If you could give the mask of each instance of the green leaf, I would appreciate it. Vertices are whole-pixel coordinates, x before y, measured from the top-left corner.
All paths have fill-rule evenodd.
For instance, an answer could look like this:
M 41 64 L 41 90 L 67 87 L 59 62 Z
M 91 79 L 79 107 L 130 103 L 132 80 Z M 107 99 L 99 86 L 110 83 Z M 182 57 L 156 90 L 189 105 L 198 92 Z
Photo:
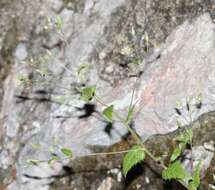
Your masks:
M 57 16 L 55 19 L 55 23 L 56 27 L 58 30 L 62 29 L 63 25 L 63 21 L 60 16 Z
M 54 161 L 56 161 L 60 160 L 60 158 L 56 156 L 52 156 L 52 157 L 53 158 L 49 159 L 48 164 L 51 166 L 52 165 Z
M 173 162 L 181 155 L 181 150 L 178 146 L 177 148 L 175 148 L 171 156 L 170 161 Z
M 125 156 L 123 160 L 123 173 L 125 177 L 132 167 L 141 161 L 143 161 L 145 157 L 145 153 L 143 149 L 138 145 L 134 145 Z
M 201 167 L 201 162 L 199 162 L 197 166 L 195 168 L 193 179 L 193 180 L 195 183 L 197 187 L 198 187 L 200 183 L 200 179 Z
M 37 165 L 41 162 L 38 160 L 34 159 L 30 159 L 26 161 L 28 162 L 26 163 L 34 164 L 32 165 Z
M 177 140 L 180 142 L 182 142 L 186 144 L 191 144 L 192 143 L 193 133 L 192 128 L 188 128 L 190 129 L 186 129 L 185 132 L 184 132 L 177 137 Z
M 84 81 L 86 81 L 85 76 L 86 73 L 90 71 L 91 68 L 92 70 L 93 66 L 92 64 L 82 64 L 78 66 L 76 73 L 78 79 L 83 82 Z
M 29 78 L 27 76 L 23 75 L 19 75 L 18 78 L 19 83 L 22 84 L 26 84 L 30 82 Z
M 49 151 L 50 153 L 54 153 L 56 148 L 57 147 L 53 145 L 49 147 Z
M 196 99 L 198 102 L 202 102 L 202 94 L 199 94 L 196 98 Z
M 189 182 L 189 188 L 192 190 L 197 190 L 197 189 L 200 184 L 200 178 L 201 166 L 201 162 L 199 162 L 195 168 L 194 173 L 193 179 Z
M 102 111 L 104 112 L 102 112 L 105 118 L 108 122 L 112 122 L 113 111 L 114 107 L 115 106 L 111 105 L 107 107 Z
M 91 87 L 85 87 L 82 89 L 81 90 L 81 95 L 80 99 L 84 101 L 88 102 L 94 97 L 96 88 L 97 87 L 93 86 Z
M 132 61 L 133 64 L 138 65 L 143 64 L 145 62 L 141 59 L 137 59 L 139 58 L 135 59 Z
M 177 119 L 176 124 L 177 128 L 181 128 L 182 126 L 181 122 L 178 120 Z
M 92 65 L 90 64 L 80 64 L 82 65 L 78 66 L 77 71 L 76 71 L 78 76 L 84 71 L 86 71 L 92 68 Z
M 182 166 L 180 162 L 181 161 L 177 161 L 175 162 L 170 164 L 167 169 L 165 169 L 162 173 L 162 177 L 164 180 L 179 179 L 187 181 L 193 178 L 189 175 L 189 174 Z
M 174 149 L 172 154 L 170 158 L 170 161 L 173 162 L 180 156 L 182 152 L 186 145 L 184 142 L 180 142 L 178 146 L 179 147 L 177 147 Z
M 66 97 L 64 96 L 59 96 L 57 99 L 58 103 L 63 104 L 65 103 L 66 99 Z
M 64 155 L 68 157 L 72 157 L 72 153 L 71 149 L 67 148 L 62 148 L 61 151 Z
M 31 143 L 32 148 L 36 150 L 37 149 L 41 146 L 39 144 Z

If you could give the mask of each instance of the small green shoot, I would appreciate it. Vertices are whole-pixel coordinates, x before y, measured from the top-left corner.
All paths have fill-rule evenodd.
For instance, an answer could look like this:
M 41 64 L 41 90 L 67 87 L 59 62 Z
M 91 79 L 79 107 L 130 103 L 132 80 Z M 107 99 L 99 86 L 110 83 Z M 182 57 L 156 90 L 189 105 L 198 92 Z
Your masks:
M 88 102 L 92 100 L 95 94 L 96 88 L 95 86 L 90 86 L 92 87 L 85 87 L 81 89 L 80 90 L 81 95 L 80 99 L 86 102 Z
M 54 22 L 57 29 L 57 30 L 61 30 L 63 26 L 63 21 L 61 17 L 60 16 L 56 16 Z
M 181 149 L 178 147 L 176 147 L 173 152 L 171 156 L 170 161 L 173 162 L 181 155 Z
M 162 178 L 165 180 L 169 180 L 174 179 L 179 180 L 188 181 L 192 178 L 188 172 L 183 168 L 180 162 L 181 161 L 175 161 L 175 162 L 170 164 L 167 169 L 163 170 L 162 174 Z
M 67 148 L 62 148 L 61 151 L 64 155 L 68 157 L 72 157 L 73 154 L 71 149 Z
M 108 122 L 112 123 L 113 119 L 112 116 L 113 118 L 113 113 L 114 107 L 115 106 L 111 105 L 107 107 L 102 111 L 104 112 L 102 112 L 105 118 Z
M 190 190 L 197 190 L 197 188 L 198 188 L 200 184 L 200 179 L 201 181 L 200 177 L 201 167 L 201 162 L 199 162 L 195 168 L 193 177 L 191 181 L 189 181 L 189 186 Z
M 128 115 L 127 113 L 126 122 L 128 125 L 132 122 L 134 112 L 134 108 L 136 107 L 133 106 L 129 106 Z
M 31 143 L 32 148 L 35 150 L 36 150 L 41 146 L 39 144 Z
M 31 82 L 27 76 L 23 75 L 19 75 L 17 79 L 18 80 L 20 85 L 22 84 L 23 85 L 27 85 L 31 83 L 29 82 Z
M 53 166 L 51 165 L 56 161 L 60 160 L 60 158 L 56 156 L 52 156 L 51 159 L 48 160 L 48 161 L 49 166 Z
M 40 162 L 39 160 L 35 159 L 30 159 L 26 161 L 28 162 L 27 163 L 37 166 Z
M 187 128 L 189 129 L 186 129 L 184 133 L 180 134 L 177 138 L 178 141 L 183 143 L 186 144 L 192 144 L 193 134 L 192 128 Z

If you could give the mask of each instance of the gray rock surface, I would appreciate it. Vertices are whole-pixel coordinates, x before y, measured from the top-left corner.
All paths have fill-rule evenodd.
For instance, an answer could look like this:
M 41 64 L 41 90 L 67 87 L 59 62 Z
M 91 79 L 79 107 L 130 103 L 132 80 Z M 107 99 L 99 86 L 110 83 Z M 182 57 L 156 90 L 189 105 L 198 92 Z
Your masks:
M 102 186 L 106 182 L 111 181 L 111 184 L 107 183 L 107 187 L 112 184 L 112 190 L 121 190 L 125 189 L 132 190 L 136 189 L 153 190 L 164 190 L 169 189 L 186 190 L 177 183 L 166 183 L 161 179 L 159 175 L 162 170 L 159 165 L 154 162 L 151 158 L 147 157 L 144 162 L 136 166 L 128 175 L 126 179 L 122 176 L 120 165 L 125 154 L 104 155 L 95 156 L 89 155 L 84 157 L 80 157 L 73 160 L 63 169 L 58 177 L 53 182 L 50 187 L 51 190 L 57 190 L 61 187 L 68 189 L 78 189 L 82 190 L 89 189 L 96 189 Z M 212 175 L 215 171 L 215 155 L 214 148 L 215 130 L 214 126 L 215 122 L 215 111 L 201 115 L 200 118 L 191 125 L 193 129 L 193 148 L 191 153 L 189 147 L 183 152 L 182 161 L 187 170 L 192 170 L 190 166 L 197 164 L 201 159 L 201 180 L 202 182 L 199 190 L 209 189 L 208 184 L 213 184 L 213 179 Z M 181 132 L 187 129 L 182 128 L 166 135 L 154 135 L 143 144 L 155 155 L 161 157 L 162 163 L 168 165 L 171 153 L 177 145 L 176 139 Z M 131 140 L 126 139 L 119 142 L 108 148 L 108 150 L 104 149 L 103 152 L 109 152 L 125 150 L 129 149 L 132 143 Z M 69 175 L 64 175 L 72 171 Z M 190 160 L 192 156 L 193 162 Z
M 96 84 L 98 93 L 107 104 L 114 103 L 116 109 L 124 113 L 129 105 L 136 79 L 131 77 L 143 71 L 136 94 L 139 101 L 137 109 L 141 108 L 135 118 L 135 130 L 144 138 L 157 133 L 167 133 L 175 129 L 175 105 L 178 100 L 184 103 L 186 98 L 191 94 L 195 96 L 201 93 L 203 98 L 203 105 L 201 110 L 194 115 L 194 120 L 200 115 L 214 109 L 213 103 L 214 49 L 214 24 L 212 23 L 214 6 L 214 1 L 184 1 L 170 2 L 166 8 L 167 0 L 160 1 L 106 0 L 85 0 L 78 1 L 62 0 L 37 1 L 25 0 L 19 1 L 0 1 L 0 26 L 0 96 L 2 100 L 0 104 L 0 189 L 48 189 L 54 175 L 58 174 L 64 164 L 68 163 L 67 159 L 51 168 L 45 162 L 35 166 L 26 166 L 26 161 L 30 159 L 47 160 L 51 157 L 50 149 L 56 142 L 60 146 L 55 150 L 58 155 L 61 147 L 72 147 L 74 157 L 85 155 L 91 152 L 94 146 L 106 147 L 121 140 L 127 132 L 121 123 L 115 122 L 114 129 L 110 128 L 101 116 L 95 111 L 85 116 L 85 112 L 94 108 L 91 104 L 87 108 L 83 101 L 79 101 L 79 95 L 74 91 L 75 87 L 87 82 L 92 85 Z M 49 84 L 39 85 L 20 85 L 17 79 L 21 75 L 34 80 L 44 80 L 39 71 L 48 72 L 45 77 Z M 27 58 L 30 62 L 39 63 L 40 56 L 47 54 L 47 49 L 54 55 L 46 65 L 19 63 Z M 86 63 L 93 64 L 93 68 L 86 72 L 86 76 L 83 80 L 74 76 L 77 72 L 77 68 Z M 198 18 L 186 22 L 172 33 L 163 47 L 162 42 L 175 27 L 186 19 L 195 17 L 206 11 L 212 15 L 206 14 Z M 63 19 L 62 31 L 57 31 L 54 22 L 58 15 Z M 146 62 L 139 67 L 133 64 L 137 62 Z M 97 104 L 95 109 L 100 111 L 104 108 Z M 36 180 L 29 177 L 34 176 L 42 178 L 42 180 Z M 146 46 L 146 35 L 150 43 Z M 33 145 L 40 145 L 36 150 Z
M 203 15 L 192 23 L 186 22 L 171 34 L 168 38 L 161 54 L 161 58 L 150 65 L 144 73 L 141 79 L 142 82 L 139 97 L 140 102 L 139 103 L 140 112 L 135 120 L 135 127 L 140 136 L 145 135 L 146 131 L 150 134 L 155 133 L 166 133 L 167 131 L 176 129 L 176 120 L 178 120 L 184 125 L 189 124 L 190 120 L 195 120 L 202 114 L 214 110 L 215 97 L 214 94 L 215 70 L 214 66 L 215 54 L 215 26 L 208 15 Z M 198 103 L 199 94 L 201 97 L 202 104 L 201 109 L 195 108 Z M 187 101 L 190 105 L 190 111 L 187 110 Z M 178 114 L 175 108 L 179 109 L 182 115 Z M 177 105 L 179 101 L 181 105 Z

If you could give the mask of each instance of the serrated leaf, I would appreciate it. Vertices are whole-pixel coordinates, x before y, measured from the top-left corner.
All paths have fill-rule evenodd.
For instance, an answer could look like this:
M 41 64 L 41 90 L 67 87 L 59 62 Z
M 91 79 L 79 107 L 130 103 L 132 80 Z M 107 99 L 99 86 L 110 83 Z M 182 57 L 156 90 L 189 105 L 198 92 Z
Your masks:
M 193 178 L 189 175 L 189 174 L 182 166 L 180 162 L 181 161 L 177 161 L 175 162 L 170 164 L 167 169 L 165 169 L 162 173 L 162 178 L 165 180 L 178 179 L 187 181 Z
M 191 144 L 192 143 L 193 133 L 192 128 L 188 128 L 190 129 L 186 129 L 185 132 L 184 132 L 177 137 L 177 140 L 180 142 L 182 142 L 186 144 Z
M 104 112 L 102 112 L 105 118 L 108 122 L 112 122 L 113 112 L 114 107 L 115 106 L 111 105 L 107 107 L 102 111 Z
M 62 148 L 61 151 L 64 155 L 68 157 L 72 157 L 72 150 L 68 148 Z
M 134 145 L 125 156 L 123 160 L 123 173 L 126 178 L 128 172 L 129 172 L 132 167 L 141 161 L 143 161 L 145 157 L 145 153 L 143 149 L 138 145 Z
M 81 90 L 81 95 L 80 99 L 84 101 L 88 102 L 94 97 L 96 88 L 95 86 L 91 87 L 85 87 L 82 89 Z
M 197 166 L 195 168 L 193 179 L 197 187 L 198 187 L 200 183 L 200 179 L 201 167 L 201 162 L 199 162 Z
M 200 184 L 200 177 L 201 167 L 201 163 L 199 162 L 195 168 L 193 178 L 189 183 L 189 188 L 192 190 L 197 190 L 197 189 Z
M 175 148 L 171 156 L 170 161 L 173 162 L 181 155 L 181 150 L 178 146 L 177 148 Z

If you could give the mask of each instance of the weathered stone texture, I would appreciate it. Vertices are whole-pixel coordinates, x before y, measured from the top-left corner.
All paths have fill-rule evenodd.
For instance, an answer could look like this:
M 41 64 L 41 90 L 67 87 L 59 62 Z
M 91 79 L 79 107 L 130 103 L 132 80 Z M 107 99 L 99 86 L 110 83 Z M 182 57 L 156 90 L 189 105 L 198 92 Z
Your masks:
M 179 1 L 157 0 L 150 1 L 140 0 L 35 0 L 6 1 L 1 0 L 0 7 L 0 110 L 0 189 L 7 187 L 12 190 L 21 189 L 48 189 L 50 184 L 53 180 L 53 175 L 57 175 L 68 161 L 67 159 L 51 168 L 44 162 L 38 167 L 32 166 L 26 167 L 26 159 L 48 160 L 51 156 L 49 150 L 57 138 L 59 147 L 72 147 L 74 157 L 86 155 L 96 148 L 100 150 L 121 140 L 128 133 L 120 122 L 114 122 L 113 128 L 107 124 L 98 112 L 104 108 L 100 105 L 86 105 L 80 99 L 74 88 L 85 83 L 96 85 L 98 94 L 107 103 L 113 103 L 118 110 L 124 114 L 129 105 L 133 89 L 136 84 L 135 77 L 142 72 L 142 76 L 138 81 L 135 96 L 139 101 L 136 108 L 135 121 L 134 128 L 143 139 L 158 133 L 167 133 L 175 129 L 176 114 L 174 108 L 177 100 L 184 102 L 188 96 L 202 94 L 202 108 L 192 116 L 195 118 L 214 109 L 214 50 L 215 38 L 213 21 L 214 17 L 215 4 L 214 0 Z M 44 79 L 38 71 L 45 68 L 51 76 L 46 76 L 47 84 L 43 86 L 33 85 L 19 85 L 17 79 L 21 75 L 25 74 L 29 78 L 35 80 Z M 47 49 L 55 56 L 45 65 L 37 65 L 20 64 L 20 61 L 31 58 L 37 62 L 40 56 L 45 54 Z M 75 76 L 78 67 L 86 63 L 93 65 L 92 69 L 86 72 L 85 80 L 78 80 Z M 49 21 L 53 21 L 58 15 L 64 20 L 61 35 Z M 41 149 L 33 149 L 32 144 L 40 144 Z M 35 180 L 28 176 L 42 177 L 42 180 Z M 187 19 L 190 19 L 176 29 L 174 28 Z M 59 103 L 63 95 L 65 100 L 63 104 Z M 163 46 L 164 39 L 172 32 Z M 59 148 L 55 153 L 60 154 Z M 49 30 L 44 30 L 47 26 Z M 135 63 L 144 63 L 139 65 Z
M 182 118 L 182 124 L 187 124 L 190 119 L 189 113 L 186 109 L 186 103 L 190 101 L 192 115 L 192 120 L 196 120 L 200 114 L 214 110 L 214 82 L 215 70 L 214 66 L 215 54 L 215 26 L 208 15 L 203 15 L 194 22 L 192 23 L 186 22 L 176 30 L 169 36 L 161 54 L 161 58 L 150 65 L 144 73 L 142 79 L 142 86 L 139 106 L 141 110 L 135 121 L 137 131 L 140 135 L 144 135 L 146 131 L 150 133 L 165 133 L 169 130 L 174 130 L 176 126 L 176 118 Z M 181 111 L 185 119 L 181 117 L 176 113 L 177 101 L 181 101 Z M 196 99 L 200 94 L 202 97 L 202 105 L 201 109 L 196 108 L 194 104 L 198 102 Z

